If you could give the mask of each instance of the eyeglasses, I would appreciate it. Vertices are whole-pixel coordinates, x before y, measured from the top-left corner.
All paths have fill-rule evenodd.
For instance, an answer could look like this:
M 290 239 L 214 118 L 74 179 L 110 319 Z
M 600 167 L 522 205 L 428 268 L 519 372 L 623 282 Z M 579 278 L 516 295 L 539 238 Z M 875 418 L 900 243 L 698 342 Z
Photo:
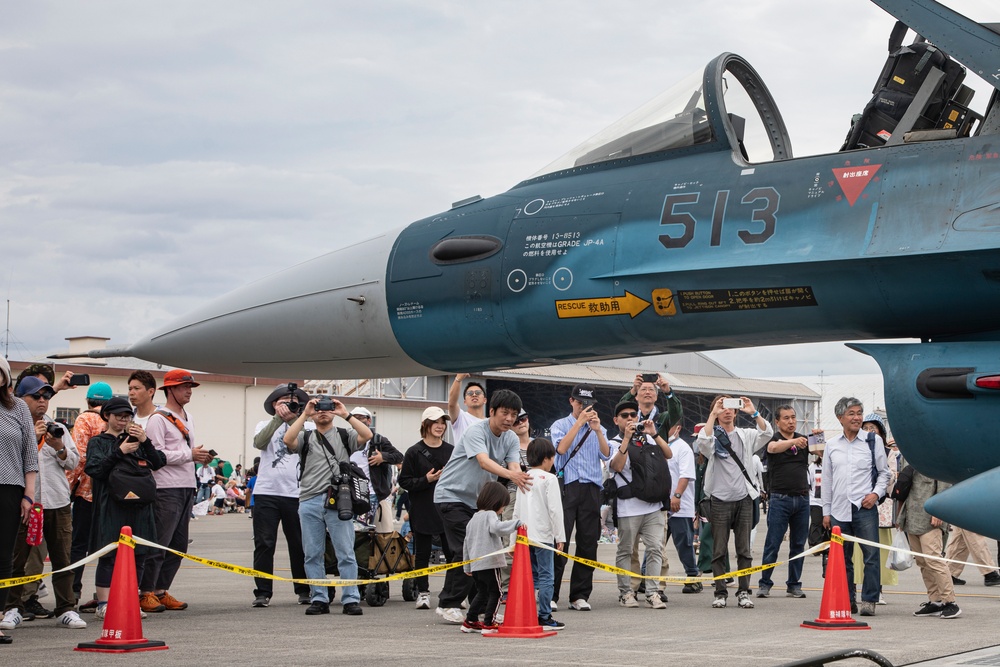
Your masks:
M 528 417 L 529 416 L 525 415 L 517 418 L 514 423 L 516 425 L 527 422 L 528 421 Z
M 623 411 L 619 413 L 618 412 L 618 417 L 626 418 L 637 417 L 638 413 L 634 411 Z
M 54 394 L 50 392 L 41 392 L 29 395 L 36 401 L 45 400 L 50 400 Z
M 483 392 L 478 390 L 474 390 L 472 391 L 468 391 L 464 394 L 468 397 L 479 397 L 484 396 Z
M 132 420 L 134 417 L 133 413 L 129 412 L 123 412 L 121 413 L 111 413 L 111 415 L 120 419 L 127 420 Z

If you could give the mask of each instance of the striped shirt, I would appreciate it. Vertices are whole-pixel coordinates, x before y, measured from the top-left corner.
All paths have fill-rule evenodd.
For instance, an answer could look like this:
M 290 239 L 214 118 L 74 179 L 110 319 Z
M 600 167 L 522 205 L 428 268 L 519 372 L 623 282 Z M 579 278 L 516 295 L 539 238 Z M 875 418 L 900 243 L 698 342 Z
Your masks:
M 38 453 L 34 430 L 34 422 L 26 404 L 21 398 L 13 398 L 14 404 L 12 411 L 0 406 L 0 485 L 25 486 L 25 473 L 38 472 Z M 0 391 L 7 391 L 6 387 L 0 387 Z
M 577 481 L 602 486 L 603 476 L 601 461 L 607 461 L 611 458 L 601 453 L 598 436 L 585 424 L 580 428 L 577 436 L 563 455 L 557 452 L 554 467 L 555 472 L 563 471 L 564 483 L 568 484 Z M 558 448 L 560 442 L 576 423 L 577 419 L 572 414 L 553 423 L 550 429 L 551 441 Z M 570 455 L 579 443 L 585 439 L 584 444 L 571 460 Z M 601 432 L 606 437 L 606 430 L 602 425 Z

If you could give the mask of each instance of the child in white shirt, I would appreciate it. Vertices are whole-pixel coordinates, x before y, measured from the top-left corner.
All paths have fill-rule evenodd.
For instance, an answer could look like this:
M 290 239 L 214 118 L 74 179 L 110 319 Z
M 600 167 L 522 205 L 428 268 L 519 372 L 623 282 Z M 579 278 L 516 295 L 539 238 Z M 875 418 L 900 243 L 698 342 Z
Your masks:
M 566 536 L 560 490 L 557 477 L 548 471 L 552 468 L 556 452 L 552 442 L 543 438 L 536 438 L 529 443 L 527 450 L 528 473 L 531 479 L 531 489 L 526 493 L 518 493 L 513 514 L 514 519 L 519 520 L 527 526 L 527 536 L 532 541 L 552 546 L 561 551 L 565 547 Z M 554 588 L 554 552 L 530 545 L 532 572 L 537 592 L 538 622 L 544 629 L 561 630 L 565 625 L 551 617 L 551 601 Z

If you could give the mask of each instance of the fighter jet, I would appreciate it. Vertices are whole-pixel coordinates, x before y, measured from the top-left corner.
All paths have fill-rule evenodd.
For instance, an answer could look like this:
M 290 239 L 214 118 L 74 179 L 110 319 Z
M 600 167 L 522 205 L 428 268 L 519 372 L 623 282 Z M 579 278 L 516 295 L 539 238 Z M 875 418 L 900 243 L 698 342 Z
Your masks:
M 818 341 L 915 338 L 921 343 L 853 345 L 880 362 L 895 437 L 908 461 L 926 474 L 958 484 L 932 500 L 927 509 L 972 530 L 1000 539 L 1000 513 L 982 509 L 1000 506 L 1000 446 L 994 425 L 1000 406 L 1000 106 L 996 89 L 982 114 L 969 107 L 973 91 L 963 82 L 969 69 L 1000 90 L 1000 36 L 994 26 L 979 24 L 931 0 L 871 0 L 899 20 L 870 101 L 853 123 L 841 151 L 796 159 L 780 112 L 759 73 L 741 56 L 725 52 L 664 94 L 501 195 L 457 202 L 448 210 L 369 240 L 329 253 L 228 294 L 127 348 L 107 351 L 193 369 L 258 376 L 371 377 L 498 369 L 632 356 Z

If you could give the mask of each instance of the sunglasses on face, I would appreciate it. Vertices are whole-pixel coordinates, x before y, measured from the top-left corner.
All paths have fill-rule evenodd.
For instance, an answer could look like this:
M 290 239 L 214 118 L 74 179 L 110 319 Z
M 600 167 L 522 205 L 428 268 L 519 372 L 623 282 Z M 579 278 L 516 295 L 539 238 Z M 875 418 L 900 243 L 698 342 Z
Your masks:
M 618 414 L 619 417 L 624 418 L 628 418 L 637 417 L 638 413 L 634 411 L 623 411 Z
M 472 391 L 468 391 L 465 395 L 468 397 L 480 397 L 484 395 L 485 394 L 481 391 L 476 390 Z
M 32 398 L 37 401 L 44 400 L 50 400 L 54 394 L 50 392 L 38 392 L 40 393 L 31 394 Z
M 527 422 L 528 420 L 528 416 L 526 415 L 517 418 L 514 423 L 516 425 Z

